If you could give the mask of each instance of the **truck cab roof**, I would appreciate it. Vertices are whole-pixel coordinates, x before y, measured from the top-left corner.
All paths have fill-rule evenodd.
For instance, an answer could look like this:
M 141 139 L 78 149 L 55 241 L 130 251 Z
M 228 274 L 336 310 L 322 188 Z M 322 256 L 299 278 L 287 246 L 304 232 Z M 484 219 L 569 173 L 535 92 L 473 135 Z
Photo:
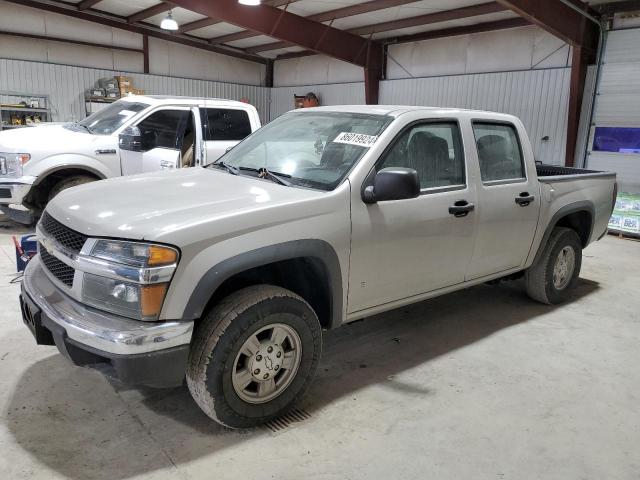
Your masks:
M 306 112 L 326 112 L 349 113 L 356 113 L 378 115 L 386 115 L 395 117 L 412 112 L 424 112 L 427 116 L 432 115 L 440 117 L 447 116 L 451 116 L 451 118 L 457 118 L 461 116 L 468 116 L 485 118 L 489 116 L 494 119 L 514 122 L 518 118 L 514 116 L 497 112 L 486 111 L 455 108 L 445 108 L 433 106 L 382 105 L 341 105 L 337 106 L 326 106 L 307 108 L 303 110 Z
M 176 105 L 174 104 L 199 106 L 218 107 L 255 108 L 251 104 L 243 102 L 231 100 L 215 98 L 180 96 L 156 95 L 128 95 L 120 99 L 121 101 L 136 102 L 140 102 L 155 106 L 160 105 Z

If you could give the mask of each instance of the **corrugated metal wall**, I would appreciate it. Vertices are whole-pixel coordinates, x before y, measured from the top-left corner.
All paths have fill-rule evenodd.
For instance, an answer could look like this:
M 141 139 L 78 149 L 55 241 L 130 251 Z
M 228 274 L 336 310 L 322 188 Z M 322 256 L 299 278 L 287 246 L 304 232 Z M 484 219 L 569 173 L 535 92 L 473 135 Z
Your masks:
M 556 68 L 551 69 L 390 80 L 381 82 L 380 103 L 453 107 L 493 110 L 513 114 L 521 118 L 529 131 L 537 158 L 550 163 L 563 163 L 564 159 L 570 68 Z M 258 110 L 263 121 L 268 121 L 293 108 L 293 94 L 303 95 L 310 91 L 319 96 L 322 105 L 364 104 L 364 86 L 363 82 L 270 88 L 209 81 L 176 78 L 154 75 L 123 73 L 133 77 L 136 86 L 151 94 L 184 95 L 235 99 L 248 98 Z M 53 119 L 57 121 L 79 120 L 85 117 L 84 91 L 94 85 L 99 78 L 121 73 L 116 71 L 15 60 L 0 60 L 0 89 L 50 95 Z M 546 136 L 550 137 L 546 142 L 541 139 Z
M 609 32 L 604 58 L 604 62 L 601 80 L 599 87 L 594 120 L 595 126 L 626 127 L 640 128 L 640 29 L 629 29 Z M 591 152 L 593 131 L 592 127 L 587 163 L 588 167 L 601 170 L 608 170 L 617 172 L 620 191 L 640 192 L 640 156 L 636 154 L 628 154 L 609 152 Z
M 453 107 L 496 111 L 516 115 L 523 121 L 529 133 L 537 159 L 547 163 L 560 164 L 564 162 L 569 85 L 570 77 L 570 68 L 555 68 L 553 69 L 448 76 L 440 77 L 383 81 L 380 88 L 380 103 L 393 104 Z M 548 135 L 548 140 L 541 140 Z
M 570 72 L 570 67 L 536 70 L 444 76 L 382 81 L 380 87 L 380 104 L 415 105 L 454 107 L 497 111 L 516 115 L 523 121 L 530 135 L 536 157 L 546 163 L 563 164 L 566 145 L 566 129 Z M 324 85 L 311 85 L 292 87 L 278 87 L 272 89 L 271 120 L 293 108 L 293 94 L 302 95 L 310 91 L 319 96 L 322 105 L 364 104 L 364 83 L 355 83 Z M 548 135 L 548 140 L 541 140 Z
M 98 79 L 122 74 L 133 77 L 135 86 L 150 94 L 214 97 L 236 100 L 247 98 L 257 109 L 263 122 L 269 120 L 269 105 L 270 95 L 269 88 L 256 86 L 168 77 L 156 75 L 149 75 L 35 62 L 0 59 L 0 91 L 13 91 L 37 94 L 46 94 L 50 96 L 53 121 L 65 121 L 80 120 L 86 116 L 84 97 L 85 90 L 95 85 Z
M 357 82 L 355 83 L 347 83 L 316 85 L 297 86 L 289 87 L 276 87 L 271 89 L 271 119 L 276 118 L 282 114 L 294 108 L 294 95 L 304 95 L 307 93 L 312 92 L 317 95 L 322 105 L 365 104 L 364 82 Z

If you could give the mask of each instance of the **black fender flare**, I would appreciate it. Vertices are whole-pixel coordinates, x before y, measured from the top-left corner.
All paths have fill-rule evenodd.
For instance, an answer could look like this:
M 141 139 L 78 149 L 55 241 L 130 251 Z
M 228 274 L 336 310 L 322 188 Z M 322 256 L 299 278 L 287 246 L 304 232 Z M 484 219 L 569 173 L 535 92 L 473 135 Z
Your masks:
M 257 267 L 284 260 L 291 260 L 296 258 L 311 257 L 319 260 L 326 269 L 331 296 L 331 303 L 330 308 L 331 316 L 329 324 L 330 328 L 335 328 L 343 323 L 343 293 L 341 268 L 339 260 L 334 248 L 326 241 L 314 239 L 304 239 L 286 242 L 259 248 L 224 260 L 207 271 L 200 280 L 191 295 L 183 313 L 183 319 L 197 319 L 201 317 L 212 296 L 224 281 L 241 272 Z
M 538 246 L 538 248 L 532 264 L 533 265 L 539 260 L 551 234 L 560 219 L 570 214 L 582 211 L 588 211 L 591 217 L 591 222 L 587 244 L 592 237 L 595 218 L 595 208 L 593 202 L 586 200 L 580 201 L 571 203 L 560 208 L 552 217 Z

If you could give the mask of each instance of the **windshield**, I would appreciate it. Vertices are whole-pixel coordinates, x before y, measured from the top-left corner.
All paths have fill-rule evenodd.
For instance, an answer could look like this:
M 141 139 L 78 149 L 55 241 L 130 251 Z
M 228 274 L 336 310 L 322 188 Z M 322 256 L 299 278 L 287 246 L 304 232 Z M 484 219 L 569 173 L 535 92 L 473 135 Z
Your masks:
M 264 169 L 287 180 L 290 184 L 325 190 L 332 190 L 341 182 L 344 177 L 376 141 L 377 137 L 392 121 L 391 117 L 380 115 L 328 112 L 291 112 L 280 117 L 257 131 L 223 156 L 214 166 L 222 164 L 241 174 L 255 174 L 265 178 Z
M 115 102 L 95 113 L 94 113 L 78 123 L 90 133 L 100 135 L 111 135 L 131 117 L 150 106 L 145 103 L 131 102 L 119 100 Z

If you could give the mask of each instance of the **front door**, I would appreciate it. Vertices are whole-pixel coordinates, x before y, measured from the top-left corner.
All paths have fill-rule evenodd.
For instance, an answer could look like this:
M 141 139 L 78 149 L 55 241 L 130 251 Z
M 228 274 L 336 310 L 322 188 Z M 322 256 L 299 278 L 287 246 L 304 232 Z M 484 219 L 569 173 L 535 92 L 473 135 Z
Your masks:
M 476 212 L 470 204 L 475 204 L 475 189 L 468 184 L 459 125 L 453 121 L 422 121 L 409 126 L 400 133 L 376 165 L 376 170 L 387 167 L 408 167 L 418 171 L 422 194 L 414 199 L 380 202 L 368 205 L 354 196 L 352 202 L 352 248 L 350 270 L 348 313 L 356 312 L 463 282 L 473 249 Z M 455 205 L 467 207 L 467 212 L 449 211 Z
M 481 179 L 477 194 L 478 201 L 477 216 L 478 224 L 474 252 L 467 274 L 467 281 L 523 266 L 531 246 L 537 225 L 540 206 L 539 191 L 535 172 L 527 171 L 522 147 L 516 127 L 508 123 L 476 122 L 472 124 L 476 143 Z
M 120 157 L 123 176 L 165 169 L 170 169 L 179 167 L 186 130 L 190 120 L 191 112 L 188 107 L 166 107 L 154 111 L 136 124 L 140 137 L 140 151 L 135 151 L 120 149 Z

